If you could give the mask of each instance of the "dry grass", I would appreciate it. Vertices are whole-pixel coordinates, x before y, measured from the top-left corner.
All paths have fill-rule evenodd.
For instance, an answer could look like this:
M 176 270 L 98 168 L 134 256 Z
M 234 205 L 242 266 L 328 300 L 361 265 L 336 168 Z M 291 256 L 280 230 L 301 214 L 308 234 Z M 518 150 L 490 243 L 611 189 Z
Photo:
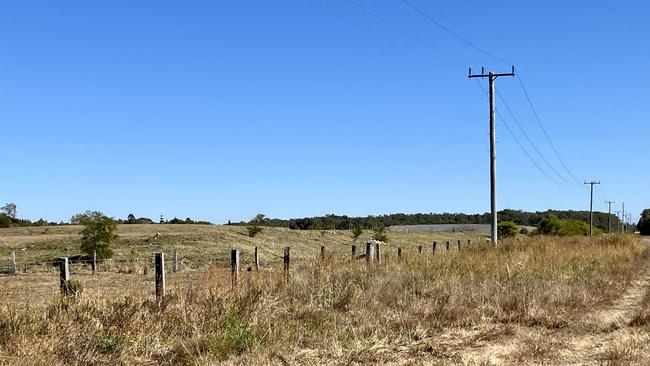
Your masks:
M 152 297 L 152 275 L 110 273 L 81 277 L 85 291 L 79 298 L 61 299 L 55 292 L 56 276 L 48 295 L 35 291 L 23 298 L 24 303 L 3 302 L 0 306 L 0 364 L 217 364 L 449 364 L 472 363 L 463 357 L 466 350 L 513 336 L 513 327 L 531 327 L 543 333 L 579 326 L 585 312 L 612 303 L 636 275 L 643 251 L 631 237 L 595 238 L 539 238 L 506 242 L 498 248 L 475 246 L 459 253 L 430 256 L 405 255 L 401 261 L 391 258 L 373 266 L 336 257 L 324 263 L 304 260 L 292 270 L 290 282 L 286 284 L 277 266 L 261 272 L 245 272 L 237 289 L 232 292 L 228 272 L 216 268 L 186 271 L 170 276 L 170 295 L 159 305 Z M 553 356 L 561 344 L 531 334 L 510 357 L 513 363 L 543 360 Z M 9 289 L 2 296 L 7 299 L 29 283 L 5 277 L 0 279 Z M 29 295 L 34 303 L 42 302 L 42 306 L 27 306 Z M 476 364 L 491 364 L 487 359 Z

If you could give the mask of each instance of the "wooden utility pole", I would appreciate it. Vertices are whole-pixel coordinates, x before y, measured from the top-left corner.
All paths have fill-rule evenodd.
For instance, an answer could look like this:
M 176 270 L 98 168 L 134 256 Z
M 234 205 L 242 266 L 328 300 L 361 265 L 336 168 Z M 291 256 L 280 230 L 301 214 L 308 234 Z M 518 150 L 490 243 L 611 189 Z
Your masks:
M 589 234 L 590 238 L 592 236 L 593 228 L 593 189 L 594 185 L 597 185 L 601 183 L 599 182 L 592 181 L 590 182 L 586 182 L 585 180 L 584 184 L 589 184 L 590 186 L 590 219 Z
M 608 233 L 612 234 L 611 233 L 611 207 L 613 203 L 616 203 L 613 201 L 606 201 L 606 204 L 608 204 Z
M 626 231 L 625 218 L 625 205 L 623 201 L 622 204 L 621 221 L 621 233 L 623 233 L 623 235 Z
M 504 76 L 511 77 L 515 75 L 515 69 L 512 65 L 512 73 L 503 73 L 497 74 L 493 72 L 486 74 L 483 67 L 481 74 L 472 74 L 471 68 L 469 68 L 468 78 L 488 78 L 489 82 L 490 128 L 490 180 L 491 202 L 491 212 L 492 216 L 491 221 L 491 244 L 496 245 L 498 241 L 497 234 L 497 214 L 496 191 L 496 146 L 495 109 L 495 88 L 494 83 L 497 77 Z

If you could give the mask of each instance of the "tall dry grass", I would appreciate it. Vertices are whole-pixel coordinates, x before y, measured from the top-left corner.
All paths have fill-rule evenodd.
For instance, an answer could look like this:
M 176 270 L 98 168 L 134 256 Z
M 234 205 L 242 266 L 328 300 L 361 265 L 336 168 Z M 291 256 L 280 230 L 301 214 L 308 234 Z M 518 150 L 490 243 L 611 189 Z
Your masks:
M 293 269 L 289 284 L 279 271 L 265 271 L 249 276 L 233 291 L 223 271 L 208 270 L 196 281 L 176 290 L 159 303 L 150 298 L 105 298 L 81 295 L 77 298 L 54 298 L 44 311 L 15 310 L 7 304 L 0 305 L 0 364 L 182 364 L 356 364 L 399 363 L 405 360 L 424 360 L 446 364 L 458 363 L 464 349 L 479 341 L 494 339 L 510 334 L 512 325 L 526 325 L 549 329 L 578 326 L 584 313 L 595 307 L 611 303 L 637 274 L 639 262 L 647 258 L 649 252 L 636 245 L 632 237 L 613 236 L 593 238 L 539 238 L 507 241 L 499 247 L 475 246 L 458 253 L 384 259 L 381 265 L 367 266 L 363 263 L 332 259 L 326 262 L 307 263 Z

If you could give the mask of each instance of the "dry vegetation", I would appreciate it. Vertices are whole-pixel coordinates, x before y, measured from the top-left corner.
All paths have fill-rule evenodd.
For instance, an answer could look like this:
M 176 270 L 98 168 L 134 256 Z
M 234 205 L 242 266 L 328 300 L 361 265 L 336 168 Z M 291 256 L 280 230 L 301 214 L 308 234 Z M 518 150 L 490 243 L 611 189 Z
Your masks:
M 587 315 L 614 304 L 645 268 L 649 253 L 631 237 L 561 238 L 540 237 L 509 241 L 496 248 L 476 244 L 462 251 L 418 256 L 412 249 L 398 262 L 393 252 L 377 266 L 348 260 L 350 239 L 346 233 L 329 234 L 266 230 L 261 239 L 249 239 L 230 227 L 213 232 L 188 234 L 207 237 L 232 235 L 244 247 L 273 239 L 283 243 L 303 241 L 303 256 L 292 269 L 290 281 L 286 284 L 278 266 L 271 265 L 258 272 L 244 272 L 237 290 L 231 290 L 228 270 L 208 265 L 170 275 L 170 293 L 161 304 L 153 299 L 152 273 L 134 271 L 130 273 L 103 272 L 91 277 L 82 267 L 74 273 L 85 289 L 80 297 L 63 299 L 56 293 L 56 274 L 28 273 L 14 278 L 3 276 L 0 280 L 3 302 L 0 306 L 0 364 L 281 364 L 518 364 L 568 360 L 562 349 L 574 347 L 569 340 L 595 332 Z M 636 338 L 589 355 L 591 361 L 628 362 L 642 359 L 643 347 Z M 411 246 L 444 238 L 390 233 L 392 245 Z M 647 335 L 650 295 L 633 323 L 637 333 Z M 319 243 L 328 241 L 330 247 L 340 246 L 325 263 L 315 261 Z M 123 233 L 121 247 L 144 240 L 135 233 Z M 223 249 L 191 247 L 213 255 Z M 160 237 L 176 237 L 171 229 Z M 17 242 L 6 234 L 0 240 Z M 280 241 L 272 236 L 285 235 Z

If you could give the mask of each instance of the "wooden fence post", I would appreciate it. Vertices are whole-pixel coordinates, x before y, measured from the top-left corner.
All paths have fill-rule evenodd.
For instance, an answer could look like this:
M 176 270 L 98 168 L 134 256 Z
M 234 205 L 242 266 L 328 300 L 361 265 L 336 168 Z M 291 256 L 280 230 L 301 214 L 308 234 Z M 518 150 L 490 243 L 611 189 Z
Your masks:
M 234 249 L 232 250 L 231 251 L 231 278 L 233 289 L 237 285 L 239 277 L 239 249 Z
M 402 248 L 399 248 L 398 246 L 397 251 L 397 255 L 398 259 L 401 259 L 402 252 Z
M 320 260 L 323 261 L 325 260 L 326 256 L 326 247 L 322 245 L 321 244 L 320 251 Z
M 471 246 L 471 239 L 468 239 L 467 244 L 468 247 Z
M 173 272 L 176 273 L 179 269 L 178 255 L 178 251 L 175 247 L 173 255 L 174 256 L 173 261 Z
M 423 250 L 423 246 L 421 245 L 419 245 L 418 248 L 418 254 L 422 254 Z
M 446 241 L 446 251 L 449 251 L 450 247 L 450 242 L 448 241 Z
M 95 275 L 97 268 L 97 255 L 96 250 L 93 250 L 92 254 L 91 265 L 92 275 Z
M 69 266 L 68 257 L 61 257 L 59 262 L 60 276 L 60 290 L 62 295 L 67 295 L 69 292 Z
M 461 240 L 458 240 L 457 247 L 457 248 L 460 253 L 461 249 Z
M 375 246 L 375 252 L 377 264 L 381 264 L 381 248 L 380 243 L 376 243 Z
M 432 246 L 432 254 L 435 254 L 437 245 L 437 242 L 435 241 L 433 241 Z
M 365 260 L 366 258 L 366 263 L 370 264 L 373 260 L 373 249 L 374 249 L 371 242 L 369 240 L 366 244 L 366 253 Z
M 285 247 L 284 252 L 284 269 L 285 279 L 288 283 L 289 278 L 290 262 L 290 247 Z
M 15 252 L 12 252 L 11 257 L 11 273 L 14 277 L 15 276 L 17 275 L 16 262 L 16 257 Z
M 156 298 L 159 302 L 165 295 L 165 281 L 164 258 L 164 253 L 162 252 L 154 253 L 155 271 Z
M 357 256 L 357 248 L 355 244 L 352 244 L 351 248 L 352 252 L 352 259 L 355 260 Z
M 258 248 L 256 245 L 254 252 L 254 263 L 256 271 L 259 271 L 259 253 Z

